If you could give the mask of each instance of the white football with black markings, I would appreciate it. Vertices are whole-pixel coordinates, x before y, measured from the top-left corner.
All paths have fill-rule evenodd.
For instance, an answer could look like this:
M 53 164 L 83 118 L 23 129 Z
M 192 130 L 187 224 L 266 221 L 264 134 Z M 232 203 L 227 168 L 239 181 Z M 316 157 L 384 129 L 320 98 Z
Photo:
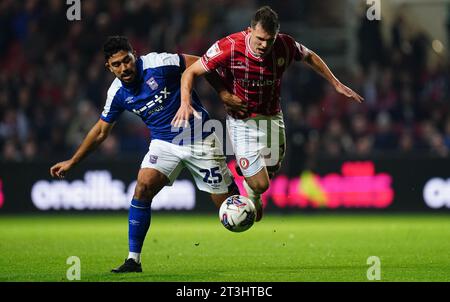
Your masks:
M 254 224 L 256 216 L 256 209 L 254 203 L 248 198 L 244 196 L 238 195 L 234 195 L 227 198 L 222 204 L 219 210 L 219 216 L 220 220 L 224 227 L 233 232 L 242 232 L 247 230 Z

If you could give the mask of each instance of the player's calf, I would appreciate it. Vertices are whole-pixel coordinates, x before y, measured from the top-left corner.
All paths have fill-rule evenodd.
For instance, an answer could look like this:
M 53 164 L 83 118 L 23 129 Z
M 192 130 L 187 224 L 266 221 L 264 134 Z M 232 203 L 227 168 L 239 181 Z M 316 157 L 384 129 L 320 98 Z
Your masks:
M 211 198 L 218 209 L 221 206 L 224 200 L 233 195 L 238 195 L 240 194 L 239 189 L 234 181 L 233 181 L 231 185 L 228 188 L 228 192 L 223 194 L 211 194 Z
M 166 185 L 168 181 L 167 177 L 156 169 L 148 168 L 142 168 L 139 172 L 133 199 L 130 204 L 128 222 L 128 233 L 129 253 L 124 264 L 110 271 L 114 273 L 138 272 L 142 272 L 141 261 L 141 252 L 145 238 L 151 223 L 151 202 L 154 196 Z
M 257 175 L 248 178 L 245 178 L 245 182 L 246 182 L 253 192 L 252 193 L 260 195 L 264 193 L 269 187 L 269 178 L 266 171 L 266 177 L 258 177 L 259 172 Z
M 271 180 L 279 170 L 280 170 L 282 162 L 284 158 L 286 151 L 286 146 L 287 145 L 283 144 L 281 146 L 280 144 L 279 151 L 280 158 L 278 161 L 276 165 L 271 166 L 267 166 L 268 175 Z
M 256 210 L 257 210 L 256 221 L 260 221 L 262 219 L 263 211 L 263 206 L 261 196 L 269 187 L 270 182 L 267 170 L 264 166 L 264 168 L 254 175 L 250 177 L 245 178 L 244 185 L 250 199 L 254 202 Z

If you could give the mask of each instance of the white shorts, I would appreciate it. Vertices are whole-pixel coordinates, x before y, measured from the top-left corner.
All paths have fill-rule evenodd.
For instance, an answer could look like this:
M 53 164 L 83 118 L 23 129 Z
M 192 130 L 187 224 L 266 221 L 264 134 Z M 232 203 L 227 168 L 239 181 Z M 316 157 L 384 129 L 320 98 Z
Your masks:
M 237 119 L 227 116 L 227 128 L 237 161 L 244 177 L 250 177 L 256 174 L 265 167 L 277 166 L 284 159 L 285 137 L 285 127 L 282 113 L 281 112 L 274 116 L 259 116 L 242 120 Z
M 193 177 L 199 190 L 208 192 L 214 194 L 222 194 L 228 192 L 228 187 L 233 183 L 233 178 L 226 163 L 226 159 L 223 153 L 221 143 L 215 134 L 211 134 L 206 138 L 190 145 L 178 145 L 156 139 L 151 141 L 148 152 L 145 156 L 141 164 L 141 168 L 152 168 L 159 171 L 168 177 L 171 186 L 184 167 L 188 169 Z

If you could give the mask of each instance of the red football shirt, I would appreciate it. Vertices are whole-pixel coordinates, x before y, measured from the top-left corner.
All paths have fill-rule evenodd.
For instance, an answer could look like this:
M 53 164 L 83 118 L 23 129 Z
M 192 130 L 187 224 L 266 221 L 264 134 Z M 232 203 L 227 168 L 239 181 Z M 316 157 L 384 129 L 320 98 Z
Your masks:
M 276 114 L 281 111 L 280 102 L 280 98 L 281 79 L 284 72 L 287 68 L 294 60 L 298 61 L 302 60 L 306 52 L 306 48 L 302 45 L 294 40 L 291 36 L 284 34 L 278 34 L 271 51 L 263 57 L 256 56 L 252 51 L 249 44 L 250 35 L 248 31 L 244 31 L 232 34 L 216 42 L 201 58 L 201 62 L 206 71 L 217 70 L 223 79 L 224 83 L 228 90 L 242 99 L 247 102 L 250 116 L 263 115 L 267 115 L 271 116 Z

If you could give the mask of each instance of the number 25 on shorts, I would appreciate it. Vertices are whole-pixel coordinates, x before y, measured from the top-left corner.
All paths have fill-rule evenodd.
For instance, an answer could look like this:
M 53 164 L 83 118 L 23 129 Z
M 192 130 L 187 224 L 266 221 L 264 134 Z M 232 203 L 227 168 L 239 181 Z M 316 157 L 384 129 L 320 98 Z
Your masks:
M 213 184 L 220 183 L 223 179 L 223 178 L 219 171 L 219 167 L 214 167 L 209 170 L 210 169 L 200 169 L 199 172 L 204 174 L 203 182 L 210 184 L 215 183 Z

